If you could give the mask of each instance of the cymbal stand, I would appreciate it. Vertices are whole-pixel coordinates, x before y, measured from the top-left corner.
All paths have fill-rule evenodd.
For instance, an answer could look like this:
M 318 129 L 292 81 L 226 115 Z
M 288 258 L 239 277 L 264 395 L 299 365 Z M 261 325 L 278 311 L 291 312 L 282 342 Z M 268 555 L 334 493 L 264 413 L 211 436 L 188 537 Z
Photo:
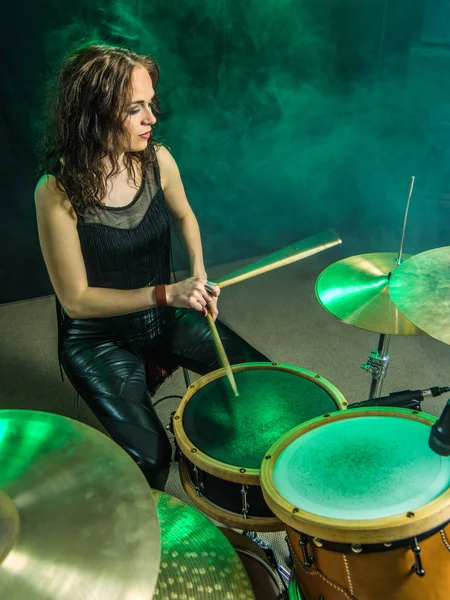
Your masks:
M 390 359 L 388 351 L 391 336 L 383 333 L 379 337 L 378 349 L 370 352 L 367 363 L 359 365 L 365 370 L 372 374 L 372 380 L 369 395 L 369 399 L 380 397 L 383 383 L 386 374 Z M 409 208 L 416 177 L 412 176 L 410 186 L 405 213 L 404 218 L 398 258 L 394 262 L 392 270 L 388 275 L 388 281 L 392 273 L 402 262 L 403 245 L 404 241 Z
M 388 352 L 391 335 L 380 334 L 378 349 L 370 352 L 367 363 L 361 364 L 361 368 L 371 373 L 372 379 L 369 395 L 369 399 L 380 397 L 382 387 L 387 371 L 389 365 L 390 357 Z

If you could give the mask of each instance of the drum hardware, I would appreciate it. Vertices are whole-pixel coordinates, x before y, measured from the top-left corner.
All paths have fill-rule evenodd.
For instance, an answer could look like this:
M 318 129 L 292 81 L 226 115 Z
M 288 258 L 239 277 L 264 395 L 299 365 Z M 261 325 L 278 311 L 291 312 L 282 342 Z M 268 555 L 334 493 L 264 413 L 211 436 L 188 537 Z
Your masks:
M 367 363 L 359 365 L 363 369 L 372 375 L 372 380 L 369 395 L 369 399 L 376 398 L 380 395 L 384 379 L 385 379 L 390 359 L 388 352 L 389 345 L 391 337 L 390 335 L 381 334 L 379 340 L 378 349 L 370 352 Z
M 415 544 L 415 540 L 419 543 L 438 533 L 442 536 L 443 527 L 445 527 L 450 523 L 448 522 L 434 528 L 431 530 L 419 535 L 398 540 L 391 542 L 385 542 L 374 544 L 367 543 L 363 544 L 353 543 L 345 543 L 335 542 L 324 539 L 319 539 L 320 545 L 316 544 L 313 537 L 306 534 L 302 534 L 307 545 L 313 545 L 314 547 L 343 555 L 363 554 L 366 555 L 388 552 L 392 549 L 412 548 Z M 290 545 L 289 538 L 287 538 L 287 544 Z
M 287 592 L 286 581 L 288 584 L 291 577 L 291 572 L 278 562 L 272 547 L 259 537 L 256 532 L 252 531 L 243 531 L 242 534 L 243 535 L 251 540 L 259 546 L 264 552 L 271 565 L 278 573 L 285 589 Z
M 165 426 L 165 430 L 173 434 L 174 434 L 173 421 L 176 411 L 173 411 L 170 413 L 169 424 Z
M 301 549 L 303 558 L 303 564 L 304 568 L 309 568 L 313 565 L 314 561 L 314 558 L 308 555 L 307 548 L 308 548 L 307 543 L 307 537 L 303 534 L 301 534 L 299 541 L 299 545 Z
M 180 457 L 180 451 L 175 435 L 172 439 L 174 446 L 173 460 L 174 462 L 178 462 Z M 170 415 L 169 422 L 169 424 L 165 426 L 165 430 L 173 434 L 174 436 L 174 428 L 173 423 L 176 412 L 177 411 L 172 411 Z
M 256 600 L 281 600 L 287 598 L 287 586 L 281 577 L 278 568 L 277 560 L 270 546 L 260 539 L 252 532 L 244 532 L 240 533 L 233 529 L 223 528 L 219 528 L 232 544 L 242 561 L 253 584 Z
M 200 480 L 201 475 L 202 477 L 202 473 L 198 473 L 200 472 L 194 464 L 192 471 L 193 470 L 194 475 L 195 479 L 194 487 L 197 493 L 198 498 L 202 495 L 202 489 L 204 489 L 204 484 Z
M 241 488 L 242 500 L 242 511 L 244 519 L 247 519 L 247 517 L 249 510 L 248 510 L 250 506 L 248 503 L 247 499 L 248 489 L 248 485 L 244 484 L 243 483 Z
M 431 388 L 422 390 L 405 390 L 391 393 L 387 396 L 370 399 L 360 402 L 353 403 L 348 406 L 349 409 L 358 408 L 362 408 L 371 406 L 378 407 L 384 406 L 391 407 L 406 408 L 411 410 L 422 411 L 421 402 L 427 399 L 441 395 L 450 391 L 450 387 L 438 387 L 436 386 Z
M 411 547 L 412 552 L 414 553 L 415 563 L 412 568 L 412 569 L 419 577 L 423 577 L 425 574 L 425 572 L 423 568 L 420 554 L 421 552 L 421 548 L 418 544 L 418 542 L 417 538 L 414 538 L 414 543 Z
M 281 572 L 281 571 L 285 574 L 287 574 L 287 579 L 289 581 L 290 572 L 279 564 L 274 552 L 271 546 L 265 542 L 262 538 L 258 537 L 257 533 L 253 531 L 247 531 L 243 530 L 241 535 L 243 535 L 251 540 L 255 543 L 262 549 L 263 549 L 269 561 L 274 568 Z
M 291 572 L 282 565 L 280 564 L 279 563 L 277 569 L 280 575 L 285 582 L 288 582 L 290 578 L 291 574 Z

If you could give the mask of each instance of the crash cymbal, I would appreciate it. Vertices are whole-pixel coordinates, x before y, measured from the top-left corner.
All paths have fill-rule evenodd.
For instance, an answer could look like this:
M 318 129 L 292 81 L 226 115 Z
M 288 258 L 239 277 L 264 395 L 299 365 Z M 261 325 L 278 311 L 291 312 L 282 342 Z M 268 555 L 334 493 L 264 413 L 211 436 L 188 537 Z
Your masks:
M 195 508 L 165 493 L 153 490 L 161 529 L 161 566 L 154 598 L 160 600 L 182 599 L 187 600 L 254 600 L 254 594 L 245 569 L 238 555 L 228 540 L 214 524 Z
M 391 297 L 401 312 L 417 326 L 431 336 L 445 343 L 450 345 L 450 246 L 430 250 L 413 256 L 399 266 L 394 272 L 389 284 Z
M 160 561 L 159 523 L 150 487 L 134 461 L 110 438 L 88 426 L 61 416 L 43 412 L 23 410 L 0 410 L 0 598 L 10 600 L 148 600 L 153 597 Z
M 353 256 L 343 259 L 333 264 L 322 272 L 316 281 L 316 296 L 323 307 L 344 322 L 365 330 L 388 335 L 418 335 L 423 333 L 397 309 L 389 294 L 388 277 L 394 266 L 394 262 L 397 257 L 396 253 L 372 253 Z M 403 255 L 406 260 L 408 255 Z

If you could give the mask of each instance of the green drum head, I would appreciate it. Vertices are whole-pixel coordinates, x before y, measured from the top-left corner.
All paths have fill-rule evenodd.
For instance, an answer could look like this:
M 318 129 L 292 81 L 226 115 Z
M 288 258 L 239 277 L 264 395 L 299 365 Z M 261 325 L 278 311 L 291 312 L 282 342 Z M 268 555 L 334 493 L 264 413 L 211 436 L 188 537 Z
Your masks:
M 268 366 L 262 369 L 250 368 L 233 373 L 239 392 L 239 397 L 232 396 L 228 382 L 223 378 L 216 379 L 206 384 L 196 392 L 186 405 L 183 416 L 183 424 L 186 434 L 195 446 L 204 453 L 220 462 L 248 469 L 259 469 L 264 455 L 274 442 L 291 429 L 308 420 L 325 413 L 337 411 L 339 407 L 330 393 L 316 382 L 306 378 L 300 369 L 291 372 Z
M 325 517 L 347 520 L 363 520 L 394 516 L 416 509 L 439 497 L 450 485 L 450 458 L 438 456 L 427 447 L 431 427 L 415 419 L 381 415 L 342 419 L 319 426 L 298 437 L 285 448 L 276 459 L 273 470 L 273 482 L 277 490 L 285 500 L 304 511 Z

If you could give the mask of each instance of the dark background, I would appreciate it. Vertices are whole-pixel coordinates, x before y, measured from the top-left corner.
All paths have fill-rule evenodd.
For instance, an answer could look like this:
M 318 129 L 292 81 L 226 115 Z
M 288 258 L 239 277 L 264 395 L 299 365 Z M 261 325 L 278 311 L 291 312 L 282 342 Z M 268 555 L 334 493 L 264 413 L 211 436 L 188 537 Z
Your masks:
M 355 0 L 194 0 L 177 3 L 161 0 L 93 3 L 82 0 L 76 3 L 25 0 L 7 5 L 0 44 L 3 69 L 0 120 L 1 144 L 0 303 L 52 294 L 38 242 L 34 206 L 37 132 L 43 109 L 44 84 L 69 46 L 83 38 L 100 39 L 153 55 L 160 64 L 162 75 L 159 91 L 164 113 L 157 135 L 168 143 L 180 167 L 189 198 L 201 225 L 207 266 L 270 252 L 332 225 L 345 243 L 346 254 L 397 251 L 411 175 L 416 176 L 404 251 L 415 252 L 448 244 L 450 189 L 447 166 L 450 53 L 450 2 L 435 0 L 375 0 L 362 3 Z M 176 268 L 186 267 L 184 256 L 176 249 Z

